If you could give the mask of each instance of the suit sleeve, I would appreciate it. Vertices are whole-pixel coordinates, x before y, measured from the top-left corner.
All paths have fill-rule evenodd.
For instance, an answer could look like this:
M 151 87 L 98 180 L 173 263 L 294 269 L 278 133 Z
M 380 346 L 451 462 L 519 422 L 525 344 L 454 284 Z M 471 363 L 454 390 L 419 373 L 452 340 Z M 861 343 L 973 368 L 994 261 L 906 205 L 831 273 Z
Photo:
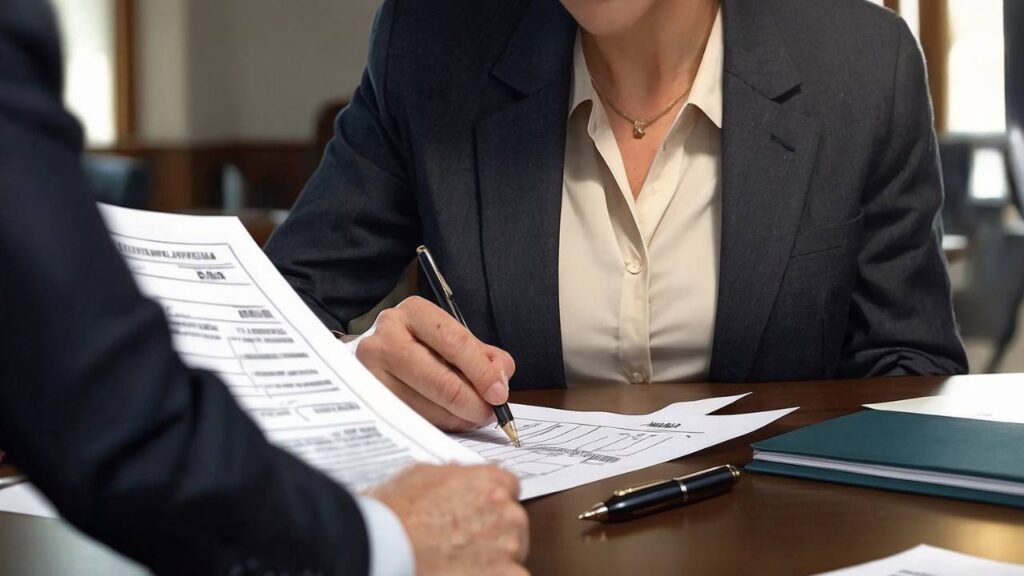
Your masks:
M 266 253 L 292 286 L 326 325 L 333 330 L 344 331 L 348 322 L 372 308 L 394 288 L 406 266 L 412 261 L 421 236 L 419 214 L 409 174 L 410 156 L 402 140 L 400 126 L 389 109 L 387 97 L 388 49 L 395 16 L 395 2 L 385 2 L 375 18 L 371 35 L 368 63 L 360 85 L 346 109 L 336 119 L 334 136 L 326 149 L 320 165 L 295 204 L 288 218 L 271 238 L 265 248 Z
M 0 14 L 0 274 L 0 443 L 69 521 L 88 534 L 164 574 L 253 574 L 276 573 L 367 574 L 369 553 L 366 529 L 356 501 L 339 485 L 268 443 L 215 376 L 187 369 L 174 352 L 160 306 L 142 297 L 108 237 L 80 172 L 80 130 L 60 103 L 60 58 L 51 14 L 42 0 L 8 0 Z
M 957 332 L 951 302 L 950 285 L 941 248 L 941 222 L 938 216 L 942 201 L 942 186 L 932 112 L 923 60 L 913 36 L 902 20 L 898 20 L 898 47 L 893 81 L 890 129 L 883 139 L 883 150 L 864 196 L 865 243 L 859 256 L 857 284 L 852 299 L 840 375 L 850 377 L 919 374 L 953 374 L 967 372 L 967 360 Z

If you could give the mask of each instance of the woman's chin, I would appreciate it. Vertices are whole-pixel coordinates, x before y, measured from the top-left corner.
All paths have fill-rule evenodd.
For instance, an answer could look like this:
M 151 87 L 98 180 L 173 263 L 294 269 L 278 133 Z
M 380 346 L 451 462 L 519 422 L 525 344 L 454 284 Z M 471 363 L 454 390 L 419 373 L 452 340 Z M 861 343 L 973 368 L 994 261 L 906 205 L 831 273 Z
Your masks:
M 561 0 L 563 5 L 581 27 L 589 33 L 595 36 L 617 36 L 625 33 L 636 25 L 650 9 L 655 0 Z

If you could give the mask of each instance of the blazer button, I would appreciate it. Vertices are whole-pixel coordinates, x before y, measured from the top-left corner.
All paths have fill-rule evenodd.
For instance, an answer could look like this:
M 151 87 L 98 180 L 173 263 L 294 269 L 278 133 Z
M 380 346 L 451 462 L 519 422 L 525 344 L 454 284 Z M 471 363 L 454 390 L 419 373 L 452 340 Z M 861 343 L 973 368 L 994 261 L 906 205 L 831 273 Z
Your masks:
M 631 375 L 631 381 L 636 384 L 642 384 L 646 382 L 646 377 L 640 372 L 633 372 Z

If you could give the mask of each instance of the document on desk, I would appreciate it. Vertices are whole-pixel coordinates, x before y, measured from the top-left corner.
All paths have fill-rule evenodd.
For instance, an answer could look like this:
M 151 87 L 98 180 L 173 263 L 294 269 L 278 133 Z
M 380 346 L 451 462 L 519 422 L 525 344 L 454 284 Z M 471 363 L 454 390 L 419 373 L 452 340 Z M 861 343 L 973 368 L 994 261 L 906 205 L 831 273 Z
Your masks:
M 169 324 L 174 346 L 188 366 L 217 373 L 269 440 L 356 491 L 373 485 L 411 463 L 482 462 L 478 456 L 450 439 L 401 402 L 340 345 L 281 276 L 236 218 L 176 215 L 99 206 L 116 247 L 131 270 L 142 292 L 162 305 Z
M 100 206 L 115 244 L 144 293 L 163 305 L 176 348 L 188 365 L 217 373 L 271 440 L 355 490 L 372 486 L 411 462 L 497 462 L 521 477 L 524 500 L 677 458 L 750 432 L 786 414 L 791 410 L 732 416 L 705 416 L 740 396 L 676 404 L 649 415 L 636 416 L 591 412 L 575 412 L 519 405 L 512 407 L 525 447 L 517 451 L 497 429 L 484 429 L 452 440 L 425 421 L 381 385 L 351 354 L 345 351 L 285 281 L 235 218 L 173 215 Z
M 1018 389 L 982 389 L 972 393 L 962 392 L 939 396 L 924 397 L 888 402 L 863 405 L 867 408 L 876 410 L 923 414 L 980 420 L 1024 424 L 1024 387 L 1021 382 L 1013 382 Z
M 487 428 L 464 434 L 453 435 L 462 445 L 514 473 L 521 479 L 521 500 L 538 497 L 679 458 L 752 432 L 792 412 L 795 408 L 748 414 L 714 416 L 706 415 L 743 396 L 734 396 L 673 404 L 655 412 L 643 415 L 626 415 L 603 412 L 570 411 L 510 403 L 523 445 L 520 449 L 509 445 L 501 430 Z
M 1024 566 L 985 559 L 922 544 L 905 552 L 879 560 L 822 574 L 818 576 L 975 576 L 979 575 L 994 576 L 1024 576 Z
M 175 215 L 99 206 L 114 243 L 144 293 L 164 307 L 176 351 L 189 366 L 217 373 L 244 409 L 262 429 L 269 440 L 356 491 L 374 485 L 411 463 L 497 463 L 521 477 L 524 500 L 668 461 L 753 431 L 792 411 L 786 410 L 742 415 L 706 416 L 743 395 L 676 403 L 649 415 L 633 416 L 600 412 L 577 412 L 521 405 L 512 407 L 525 448 L 515 449 L 500 430 L 487 428 L 467 435 L 445 436 L 386 389 L 327 330 L 280 275 L 236 218 Z M 8 491 L 9 507 L 0 498 L 0 509 L 50 515 L 53 508 L 28 484 Z

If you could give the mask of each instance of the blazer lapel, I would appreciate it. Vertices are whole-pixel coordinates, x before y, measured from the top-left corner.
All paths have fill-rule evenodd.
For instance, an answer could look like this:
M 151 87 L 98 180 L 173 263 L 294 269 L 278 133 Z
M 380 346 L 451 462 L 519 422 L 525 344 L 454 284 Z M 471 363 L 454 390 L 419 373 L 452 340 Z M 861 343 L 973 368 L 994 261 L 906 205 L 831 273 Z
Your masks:
M 558 245 L 564 156 L 573 42 L 577 25 L 556 1 L 534 0 L 492 73 L 518 95 L 508 105 L 482 119 L 476 128 L 483 257 L 487 286 L 500 343 L 517 359 L 520 368 L 515 379 L 516 388 L 565 387 L 558 301 Z
M 818 128 L 812 120 L 790 109 L 799 92 L 800 81 L 764 3 L 758 0 L 724 0 L 725 56 L 722 151 L 722 189 L 723 199 L 718 304 L 710 374 L 712 381 L 741 381 L 747 378 L 787 265 L 789 256 L 795 238 L 817 150 Z

